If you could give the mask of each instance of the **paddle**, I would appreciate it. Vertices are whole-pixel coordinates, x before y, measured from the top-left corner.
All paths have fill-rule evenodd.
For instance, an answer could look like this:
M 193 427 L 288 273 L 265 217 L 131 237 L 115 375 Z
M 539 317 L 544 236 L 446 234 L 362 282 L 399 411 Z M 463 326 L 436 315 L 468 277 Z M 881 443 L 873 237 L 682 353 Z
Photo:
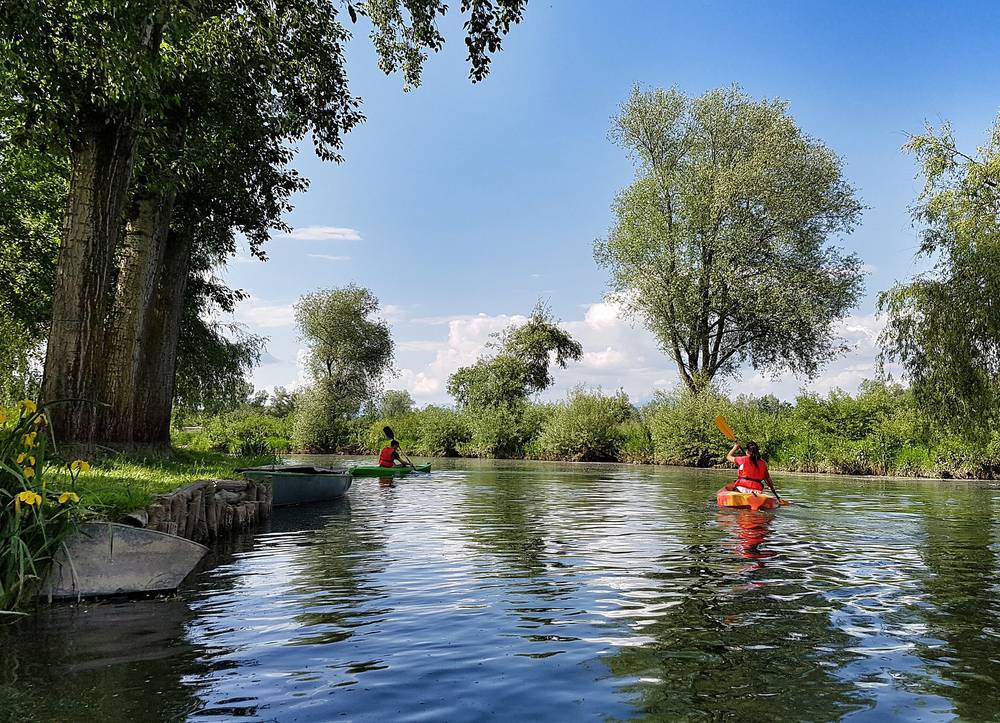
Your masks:
M 390 441 L 395 439 L 394 433 L 391 427 L 385 426 L 383 429 L 384 434 Z M 415 466 L 405 453 L 404 453 L 400 447 L 400 453 L 406 462 L 408 466 L 415 467 Z
M 735 434 L 722 415 L 715 416 L 715 424 L 723 435 L 730 440 L 735 442 L 742 450 L 742 446 Z M 758 498 L 756 492 L 750 502 L 751 510 L 756 511 L 764 502 L 764 498 Z M 772 489 L 779 504 L 780 505 L 786 505 L 791 504 L 786 500 L 782 499 L 772 485 Z M 761 499 L 755 506 L 756 499 Z

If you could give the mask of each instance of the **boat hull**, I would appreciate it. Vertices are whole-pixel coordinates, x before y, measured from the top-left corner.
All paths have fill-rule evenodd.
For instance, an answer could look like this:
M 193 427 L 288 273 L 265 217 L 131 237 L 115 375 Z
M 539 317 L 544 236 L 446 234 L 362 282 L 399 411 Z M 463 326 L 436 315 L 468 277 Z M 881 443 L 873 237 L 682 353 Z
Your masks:
M 772 509 L 778 506 L 778 500 L 772 495 L 764 493 L 753 494 L 727 490 L 726 488 L 722 488 L 717 493 L 717 504 L 721 507 L 726 507 L 741 508 L 755 510 L 763 510 Z
M 350 474 L 355 477 L 383 477 L 405 475 L 415 472 L 431 472 L 431 464 L 425 464 L 412 467 L 399 467 L 359 466 L 348 469 Z
M 242 470 L 242 474 L 251 480 L 270 482 L 272 490 L 272 506 L 286 506 L 330 501 L 343 496 L 351 488 L 352 476 L 346 473 L 309 473 L 289 471 L 260 469 Z
M 60 599 L 174 591 L 208 551 L 205 546 L 175 535 L 116 523 L 90 522 L 83 524 L 67 538 L 53 560 L 52 566 L 39 594 L 42 598 Z

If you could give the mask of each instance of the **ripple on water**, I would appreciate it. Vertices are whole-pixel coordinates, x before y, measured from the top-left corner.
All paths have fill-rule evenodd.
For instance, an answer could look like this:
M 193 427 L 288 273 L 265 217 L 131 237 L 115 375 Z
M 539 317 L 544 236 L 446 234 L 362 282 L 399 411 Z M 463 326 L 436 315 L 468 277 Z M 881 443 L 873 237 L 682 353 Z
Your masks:
M 20 719 L 263 720 L 410 720 L 698 718 L 771 719 L 988 719 L 1000 717 L 995 687 L 1000 680 L 997 511 L 1000 491 L 976 486 L 794 478 L 782 480 L 784 493 L 798 504 L 772 513 L 716 509 L 713 494 L 726 474 L 667 469 L 458 461 L 436 464 L 457 467 L 388 484 L 363 479 L 336 505 L 276 511 L 268 530 L 235 544 L 176 598 L 59 609 L 4 633 L 0 706 Z

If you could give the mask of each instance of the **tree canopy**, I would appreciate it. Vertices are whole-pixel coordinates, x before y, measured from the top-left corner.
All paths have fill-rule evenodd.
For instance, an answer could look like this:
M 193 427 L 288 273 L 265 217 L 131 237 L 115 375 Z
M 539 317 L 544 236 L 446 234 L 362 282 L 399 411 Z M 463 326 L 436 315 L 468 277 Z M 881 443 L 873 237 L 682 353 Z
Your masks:
M 52 413 L 63 440 L 166 443 L 182 318 L 234 364 L 250 351 L 183 311 L 187 279 L 196 280 L 235 252 L 235 231 L 243 234 L 258 257 L 271 231 L 282 230 L 292 195 L 307 183 L 291 166 L 297 142 L 308 136 L 321 159 L 340 161 L 344 134 L 361 121 L 360 100 L 349 92 L 343 50 L 353 27 L 367 24 L 383 71 L 401 71 L 407 88 L 419 84 L 422 63 L 445 42 L 435 23 L 449 8 L 442 0 L 373 0 L 339 3 L 326 0 L 176 2 L 172 0 L 141 0 L 122 5 L 101 0 L 26 0 L 0 4 L 0 139 L 5 147 L 21 144 L 30 151 L 35 186 L 17 192 L 30 203 L 35 190 L 44 190 L 46 209 L 59 208 L 60 248 L 57 270 L 51 262 L 55 249 L 45 249 L 36 276 L 40 303 L 24 307 L 47 318 L 25 322 L 49 330 L 42 394 L 45 399 L 104 400 L 111 403 L 102 413 L 86 400 L 61 406 Z M 472 80 L 483 79 L 502 38 L 522 16 L 526 0 L 465 0 L 460 4 Z M 28 269 L 6 243 L 1 262 L 12 261 L 22 274 Z M 35 233 L 31 243 L 44 244 L 51 234 Z
M 888 321 L 882 336 L 883 362 L 900 362 L 924 410 L 945 427 L 973 432 L 994 426 L 1000 414 L 1000 310 L 996 307 L 1000 294 L 1000 116 L 989 138 L 976 154 L 966 154 L 957 148 L 951 127 L 928 128 L 924 134 L 914 136 L 906 147 L 919 161 L 926 182 L 913 210 L 914 221 L 922 227 L 919 254 L 934 261 L 932 270 L 882 293 L 879 304 Z
M 480 359 L 473 365 L 459 369 L 449 379 L 448 390 L 460 406 L 475 409 L 504 408 L 523 403 L 528 397 L 549 387 L 554 381 L 551 372 L 551 361 L 563 369 L 569 361 L 581 359 L 582 347 L 571 335 L 559 328 L 550 310 L 542 304 L 537 304 L 526 324 L 512 326 L 496 337 L 492 345 L 496 352 L 493 356 Z
M 296 324 L 307 347 L 306 368 L 312 380 L 329 386 L 338 398 L 351 400 L 358 406 L 375 397 L 380 390 L 386 373 L 390 371 L 393 358 L 393 345 L 388 324 L 376 316 L 379 306 L 378 299 L 368 290 L 352 284 L 340 289 L 323 290 L 305 294 L 295 306 Z
M 755 101 L 734 86 L 691 98 L 675 89 L 645 91 L 635 88 L 613 121 L 611 138 L 625 149 L 636 165 L 636 180 L 617 197 L 614 205 L 615 223 L 607 239 L 595 243 L 595 261 L 610 272 L 610 296 L 649 327 L 675 362 L 685 386 L 696 391 L 733 372 L 744 362 L 774 372 L 786 370 L 811 376 L 843 347 L 834 335 L 834 323 L 857 303 L 863 276 L 860 260 L 828 243 L 833 235 L 850 231 L 863 210 L 854 191 L 843 177 L 842 162 L 830 149 L 798 128 L 782 100 Z

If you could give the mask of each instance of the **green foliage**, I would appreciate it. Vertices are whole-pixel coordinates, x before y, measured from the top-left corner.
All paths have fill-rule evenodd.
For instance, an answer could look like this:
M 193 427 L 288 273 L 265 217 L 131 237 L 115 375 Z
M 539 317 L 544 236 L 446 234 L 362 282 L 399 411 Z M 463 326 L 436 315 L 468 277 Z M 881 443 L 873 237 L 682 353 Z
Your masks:
M 464 456 L 506 458 L 521 458 L 524 447 L 533 436 L 533 427 L 537 426 L 537 418 L 526 415 L 531 408 L 526 402 L 495 407 L 484 407 L 469 411 L 466 415 L 470 431 L 470 439 L 462 446 L 460 451 Z
M 304 295 L 296 305 L 296 322 L 308 350 L 307 369 L 313 381 L 312 386 L 303 393 L 300 408 L 297 414 L 293 437 L 298 448 L 316 452 L 331 452 L 344 447 L 350 438 L 349 420 L 356 416 L 363 405 L 370 402 L 379 392 L 385 375 L 392 366 L 393 344 L 386 321 L 374 317 L 378 310 L 378 300 L 369 290 L 350 285 L 341 289 L 325 290 Z
M 369 17 L 374 27 L 372 39 L 379 56 L 380 68 L 388 74 L 401 69 L 407 87 L 419 85 L 427 48 L 436 51 L 442 47 L 444 39 L 437 26 L 437 17 L 445 14 L 448 5 L 442 0 L 366 0 L 356 5 L 348 3 L 348 9 L 353 19 L 362 14 Z M 474 0 L 462 2 L 462 12 L 470 14 L 465 22 L 470 76 L 473 82 L 482 80 L 489 71 L 490 55 L 500 49 L 501 38 L 508 33 L 512 25 L 520 22 L 527 0 Z
M 295 448 L 302 451 L 318 453 L 333 452 L 345 445 L 350 437 L 349 433 L 348 422 L 354 410 L 345 406 L 344 401 L 327 381 L 319 381 L 302 393 L 300 406 L 295 416 L 292 438 Z
M 246 333 L 238 325 L 227 325 L 211 321 L 209 313 L 213 311 L 232 312 L 236 303 L 242 296 L 219 284 L 210 290 L 204 289 L 213 282 L 194 278 L 188 284 L 180 335 L 178 343 L 178 355 L 174 399 L 175 406 L 183 412 L 197 411 L 212 414 L 233 409 L 244 401 L 252 387 L 247 380 L 247 375 L 259 361 L 265 341 L 262 337 Z
M 373 318 L 378 311 L 379 302 L 372 292 L 352 284 L 340 289 L 323 290 L 306 294 L 296 303 L 295 311 L 297 327 L 307 346 L 307 370 L 314 381 L 323 382 L 324 394 L 338 400 L 338 405 L 355 410 L 378 393 L 384 375 L 391 367 L 393 356 L 393 346 L 388 325 L 383 319 Z
M 711 388 L 696 392 L 683 389 L 671 392 L 658 392 L 655 398 L 642 412 L 651 434 L 654 458 L 659 463 L 701 467 L 720 465 L 724 460 L 730 445 L 719 432 L 713 420 L 716 415 L 725 414 L 729 407 L 728 401 Z
M 914 210 L 914 218 L 922 227 L 921 254 L 934 261 L 933 270 L 881 294 L 880 309 L 888 315 L 883 337 L 883 362 L 900 362 L 924 408 L 941 427 L 971 435 L 993 428 L 1000 417 L 1000 315 L 993 301 L 1000 298 L 1000 195 L 1000 117 L 990 137 L 975 158 L 957 150 L 950 126 L 913 137 L 907 146 L 921 164 L 926 183 Z
M 515 415 L 530 396 L 547 388 L 554 382 L 550 369 L 550 363 L 553 359 L 559 367 L 565 368 L 569 360 L 579 360 L 582 356 L 582 346 L 566 332 L 560 329 L 549 308 L 538 302 L 526 324 L 512 326 L 496 337 L 491 346 L 498 351 L 492 358 L 480 358 L 473 366 L 460 368 L 449 379 L 448 390 L 460 407 L 474 413 L 478 410 L 507 408 Z
M 529 396 L 547 388 L 554 382 L 550 369 L 551 360 L 564 369 L 569 360 L 578 360 L 582 355 L 582 346 L 558 325 L 547 307 L 539 302 L 524 325 L 510 327 L 496 337 L 492 347 L 497 351 L 492 357 L 482 358 L 471 366 L 460 368 L 449 378 L 448 389 L 467 418 L 471 436 L 463 448 L 463 454 L 486 457 L 498 456 L 521 457 L 526 445 L 539 433 L 544 421 L 535 406 L 529 403 Z
M 205 426 L 204 433 L 210 443 L 210 450 L 246 457 L 259 457 L 272 456 L 288 451 L 291 447 L 291 419 L 282 419 L 267 415 L 244 410 L 238 410 L 212 417 Z
M 20 329 L 19 337 L 27 341 L 23 347 L 29 348 L 43 340 L 51 308 L 51 297 L 58 246 L 59 219 L 65 204 L 68 168 L 64 156 L 40 149 L 41 138 L 19 131 L 13 119 L 5 116 L 4 98 L 0 97 L 0 317 Z
M 674 358 L 683 382 L 693 392 L 709 386 L 714 378 L 732 375 L 745 360 L 757 368 L 811 374 L 842 349 L 833 334 L 833 324 L 857 302 L 863 279 L 860 260 L 828 244 L 830 236 L 850 230 L 862 210 L 853 190 L 843 179 L 841 160 L 829 148 L 799 130 L 782 100 L 753 101 L 734 86 L 691 99 L 675 89 L 644 92 L 636 88 L 614 120 L 612 135 L 636 162 L 637 180 L 618 197 L 615 206 L 616 223 L 608 239 L 595 245 L 596 262 L 610 271 L 612 296 L 647 325 Z
M 421 456 L 438 456 L 449 457 L 458 456 L 460 448 L 470 441 L 471 435 L 466 418 L 456 411 L 439 407 L 429 406 L 424 409 L 390 417 L 383 417 L 367 426 L 364 451 L 372 453 L 378 452 L 387 442 L 382 429 L 387 425 L 391 427 L 405 452 Z
M 48 468 L 54 462 L 48 458 L 48 433 L 46 415 L 37 410 L 34 403 L 24 399 L 14 408 L 0 408 L 0 544 L 0 610 L 12 610 L 27 602 L 43 579 L 53 556 L 80 516 L 75 482 L 81 467 L 81 463 L 75 462 L 67 478 L 60 480 L 66 487 L 50 485 L 53 476 Z
M 542 458 L 575 461 L 619 461 L 629 456 L 633 458 L 642 454 L 642 446 L 634 447 L 626 455 L 623 448 L 627 439 L 631 439 L 635 445 L 641 438 L 635 424 L 638 420 L 638 414 L 624 393 L 620 392 L 612 397 L 578 388 L 570 392 L 567 401 L 553 406 L 552 411 L 548 414 L 537 441 L 533 446 Z M 627 430 L 625 424 L 631 424 Z
M 378 414 L 384 418 L 400 417 L 413 411 L 414 407 L 414 402 L 412 396 L 406 390 L 387 390 L 382 396 L 378 404 Z

